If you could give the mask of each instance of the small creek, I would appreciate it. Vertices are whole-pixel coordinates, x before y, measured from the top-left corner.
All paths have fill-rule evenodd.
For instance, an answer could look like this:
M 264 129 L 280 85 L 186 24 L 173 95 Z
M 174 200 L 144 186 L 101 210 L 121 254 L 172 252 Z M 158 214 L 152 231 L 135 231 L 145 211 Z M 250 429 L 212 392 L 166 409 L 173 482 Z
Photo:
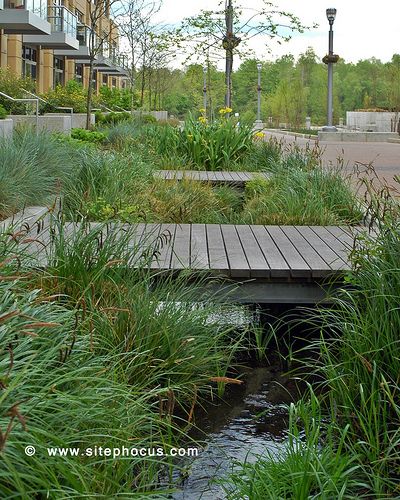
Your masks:
M 198 428 L 202 430 L 202 434 L 196 435 L 204 445 L 197 458 L 178 464 L 187 470 L 183 478 L 179 468 L 173 472 L 173 482 L 178 491 L 168 497 L 179 500 L 217 500 L 226 498 L 223 488 L 213 481 L 226 477 L 232 470 L 235 461 L 255 462 L 259 456 L 268 452 L 275 453 L 282 449 L 287 438 L 288 421 L 287 406 L 298 393 L 295 383 L 276 366 L 265 368 L 248 368 L 245 385 L 229 389 L 223 398 L 225 401 L 214 406 L 210 405 L 206 408 L 195 413 L 195 421 Z

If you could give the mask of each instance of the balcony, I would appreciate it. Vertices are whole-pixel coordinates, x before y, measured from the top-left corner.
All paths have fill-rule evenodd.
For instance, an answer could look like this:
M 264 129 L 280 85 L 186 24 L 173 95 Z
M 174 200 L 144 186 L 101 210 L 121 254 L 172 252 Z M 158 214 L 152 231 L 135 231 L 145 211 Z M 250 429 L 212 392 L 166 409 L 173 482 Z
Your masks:
M 64 56 L 70 59 L 74 59 L 76 62 L 83 63 L 87 64 L 90 58 L 90 52 L 89 48 L 91 43 L 97 44 L 97 39 L 96 34 L 92 41 L 91 37 L 91 30 L 89 26 L 82 24 L 77 23 L 76 28 L 78 45 L 77 50 L 54 50 L 54 56 Z
M 36 35 L 23 35 L 23 43 L 30 44 L 39 45 L 45 48 L 62 49 L 72 49 L 75 53 L 79 47 L 79 42 L 77 36 L 77 17 L 64 6 L 55 5 L 48 8 L 48 15 L 47 19 L 51 26 L 51 34 L 46 36 Z
M 47 0 L 3 0 L 4 4 L 4 9 L 0 11 L 0 29 L 3 29 L 5 34 L 49 35 L 51 32 L 51 26 L 47 19 Z
M 127 56 L 118 53 L 115 48 L 107 51 L 107 57 L 104 56 L 99 58 L 99 59 L 96 63 L 96 68 L 99 72 L 112 75 L 119 76 L 129 76 Z

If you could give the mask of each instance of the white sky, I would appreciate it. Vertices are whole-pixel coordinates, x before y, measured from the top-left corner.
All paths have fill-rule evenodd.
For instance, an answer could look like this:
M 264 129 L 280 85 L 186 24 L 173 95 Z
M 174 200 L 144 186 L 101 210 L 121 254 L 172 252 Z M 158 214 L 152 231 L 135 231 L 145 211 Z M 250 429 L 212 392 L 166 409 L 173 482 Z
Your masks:
M 400 0 L 393 0 L 277 0 L 273 2 L 279 9 L 288 11 L 298 16 L 304 24 L 311 25 L 316 22 L 319 27 L 303 34 L 295 34 L 290 42 L 284 43 L 280 46 L 276 44 L 272 45 L 272 56 L 265 51 L 265 38 L 255 38 L 251 46 L 255 49 L 258 58 L 269 60 L 290 53 L 297 56 L 311 46 L 319 57 L 323 57 L 327 51 L 329 26 L 325 13 L 326 7 L 336 7 L 338 12 L 334 26 L 334 51 L 348 62 L 356 62 L 361 59 L 376 57 L 384 62 L 389 61 L 394 53 L 400 53 Z M 185 17 L 194 15 L 202 9 L 215 10 L 218 6 L 218 0 L 164 0 L 162 9 L 158 17 L 160 21 L 170 24 L 177 24 Z M 234 3 L 243 3 L 250 8 L 256 8 L 261 4 L 260 0 L 234 0 Z

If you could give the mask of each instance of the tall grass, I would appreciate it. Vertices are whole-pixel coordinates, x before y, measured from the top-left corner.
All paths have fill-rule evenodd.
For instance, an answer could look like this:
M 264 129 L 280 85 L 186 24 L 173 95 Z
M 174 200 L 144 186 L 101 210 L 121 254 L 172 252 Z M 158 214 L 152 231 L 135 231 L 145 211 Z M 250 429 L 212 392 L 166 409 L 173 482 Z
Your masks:
M 319 395 L 317 400 L 312 394 L 297 405 L 297 411 L 301 410 L 299 423 L 291 422 L 290 432 L 295 435 L 299 425 L 305 431 L 293 462 L 293 449 L 290 442 L 284 456 L 276 463 L 275 458 L 270 457 L 254 466 L 246 465 L 244 481 L 238 479 L 239 473 L 233 477 L 234 495 L 238 496 L 264 489 L 266 498 L 399 498 L 400 436 L 400 337 L 400 228 L 398 199 L 392 197 L 388 189 L 384 187 L 375 191 L 371 183 L 367 183 L 367 197 L 373 233 L 359 236 L 352 256 L 353 270 L 345 276 L 346 286 L 333 295 L 333 307 L 310 311 L 304 326 L 319 327 L 321 336 L 301 351 L 314 354 L 305 368 L 316 380 L 314 388 Z M 309 421 L 317 422 L 320 427 L 319 435 L 314 438 L 306 432 Z M 326 485 L 329 478 L 334 481 L 336 492 Z M 305 489 L 297 490 L 307 477 L 308 484 Z M 256 493 L 250 498 L 259 498 Z
M 210 170 L 237 170 L 237 165 L 242 162 L 253 146 L 253 134 L 251 128 L 243 125 L 238 129 L 232 121 L 224 119 L 211 123 L 201 123 L 189 117 L 182 129 L 166 125 L 162 127 L 156 126 L 147 129 L 147 135 L 157 154 L 162 157 L 174 155 L 174 157 L 181 156 L 186 159 L 187 163 L 197 169 Z
M 11 260 L 9 251 L 2 250 L 9 258 L 0 260 L 0 354 L 1 380 L 0 445 L 1 449 L 0 492 L 1 497 L 19 496 L 25 498 L 46 496 L 50 498 L 97 496 L 134 498 L 156 488 L 160 467 L 169 463 L 170 457 L 127 457 L 114 460 L 110 457 L 49 457 L 46 449 L 52 447 L 108 447 L 163 448 L 166 452 L 184 438 L 183 425 L 177 426 L 173 418 L 176 408 L 181 407 L 181 419 L 189 421 L 193 407 L 203 394 L 216 391 L 215 378 L 224 377 L 236 353 L 244 344 L 242 335 L 235 333 L 232 326 L 221 324 L 218 318 L 223 303 L 214 297 L 203 295 L 199 304 L 199 291 L 183 277 L 175 281 L 151 275 L 142 267 L 152 256 L 152 252 L 144 252 L 145 245 L 132 246 L 132 233 L 120 227 L 115 232 L 107 225 L 90 227 L 83 224 L 75 231 L 61 221 L 54 221 L 47 250 L 48 267 L 46 271 L 37 271 L 35 258 L 22 266 L 20 259 Z M 36 454 L 31 458 L 23 451 L 27 445 L 36 446 Z M 15 242 L 12 251 L 18 257 Z
M 43 132 L 38 135 L 29 129 L 16 130 L 12 139 L 0 138 L 0 217 L 5 217 L 29 205 L 42 205 L 50 202 L 52 196 L 59 192 L 63 183 L 71 174 L 71 163 L 70 150 L 56 139 L 47 133 Z
M 351 175 L 345 173 L 341 165 L 322 168 L 321 153 L 318 148 L 301 150 L 297 145 L 284 147 L 282 143 L 272 141 L 265 149 L 265 156 L 268 166 L 267 170 L 274 174 L 268 181 L 261 178 L 250 181 L 246 185 L 246 202 L 243 208 L 243 222 L 255 224 L 339 225 L 344 223 L 353 224 L 361 221 L 363 213 L 362 207 L 355 194 Z

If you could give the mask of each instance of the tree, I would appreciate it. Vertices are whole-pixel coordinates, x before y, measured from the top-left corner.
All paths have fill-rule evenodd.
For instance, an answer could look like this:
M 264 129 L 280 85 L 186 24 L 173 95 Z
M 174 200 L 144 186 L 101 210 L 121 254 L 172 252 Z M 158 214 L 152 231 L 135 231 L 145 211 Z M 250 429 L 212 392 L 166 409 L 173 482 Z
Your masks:
M 118 37 L 116 30 L 116 26 L 110 18 L 110 13 L 113 6 L 119 4 L 119 0 L 86 0 L 86 4 L 89 20 L 89 42 L 88 46 L 89 52 L 89 81 L 86 105 L 86 128 L 89 129 L 91 125 L 90 117 L 92 108 L 93 88 L 93 83 L 95 67 L 94 62 L 99 55 L 107 59 L 110 55 L 112 48 L 116 46 Z
M 291 36 L 287 32 L 303 32 L 305 28 L 297 17 L 287 12 L 280 10 L 267 0 L 259 0 L 259 9 L 249 9 L 238 4 L 234 5 L 233 0 L 220 1 L 220 7 L 217 11 L 202 10 L 199 15 L 185 19 L 180 28 L 174 33 L 179 46 L 184 40 L 192 43 L 192 54 L 202 54 L 204 59 L 218 61 L 221 57 L 221 49 L 225 55 L 225 72 L 226 90 L 225 105 L 230 108 L 232 103 L 232 76 L 234 59 L 235 55 L 242 56 L 249 55 L 248 42 L 256 36 L 262 35 L 272 39 L 277 39 L 278 43 L 289 40 Z
M 154 25 L 154 16 L 159 12 L 161 5 L 161 0 L 128 0 L 123 2 L 118 18 L 118 27 L 122 37 L 125 39 L 129 47 L 129 60 L 130 64 L 129 77 L 131 88 L 134 89 L 136 84 L 137 70 L 138 66 L 142 66 L 140 101 L 140 106 L 143 107 L 145 82 L 146 75 L 143 69 L 147 65 L 150 53 L 154 54 L 154 48 L 157 28 Z M 134 103 L 132 99 L 131 106 L 133 112 Z

